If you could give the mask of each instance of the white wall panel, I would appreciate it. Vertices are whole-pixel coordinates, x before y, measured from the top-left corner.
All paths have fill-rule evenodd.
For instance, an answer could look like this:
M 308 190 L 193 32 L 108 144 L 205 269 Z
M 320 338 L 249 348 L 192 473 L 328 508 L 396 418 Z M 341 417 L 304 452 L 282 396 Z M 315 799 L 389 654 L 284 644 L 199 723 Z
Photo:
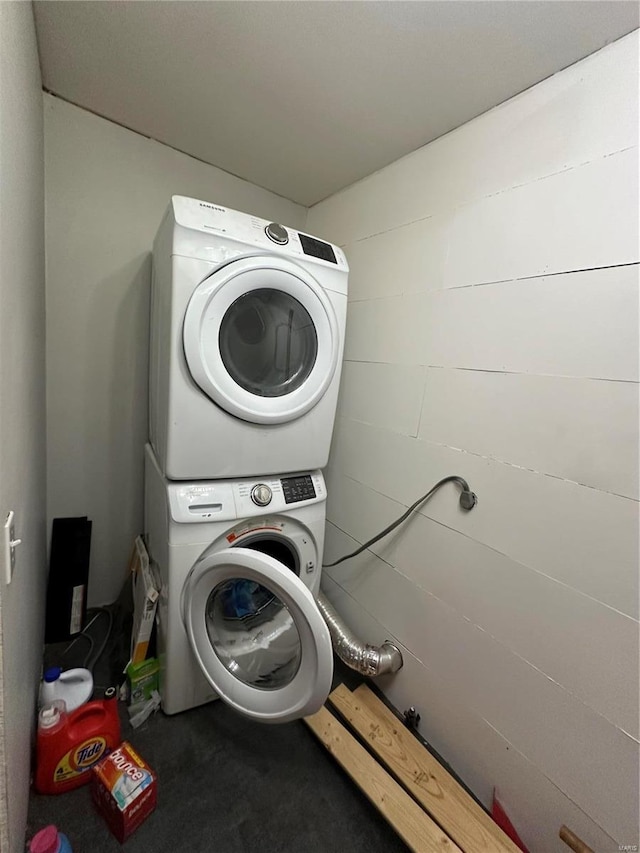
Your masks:
M 445 286 L 452 287 L 636 262 L 639 258 L 638 225 L 638 151 L 636 147 L 506 191 L 458 209 L 448 230 L 448 252 L 445 270 Z
M 379 678 L 376 682 L 397 708 L 402 710 L 415 705 L 421 716 L 419 730 L 432 746 L 452 764 L 454 769 L 486 806 L 490 805 L 494 786 L 498 796 L 529 849 L 541 850 L 545 853 L 566 853 L 566 847 L 558 836 L 558 829 L 564 822 L 595 850 L 604 851 L 615 848 L 617 842 L 596 824 L 533 764 L 492 726 L 469 708 L 465 684 L 455 684 L 450 678 L 447 683 L 400 644 L 405 665 L 399 674 Z M 323 591 L 362 639 L 371 642 L 382 642 L 391 633 L 365 611 L 356 600 L 330 579 L 323 580 Z
M 447 210 L 453 206 L 499 192 L 636 145 L 638 138 L 638 35 L 637 31 L 623 39 L 544 81 L 538 85 L 312 208 L 307 226 L 313 233 L 344 244 Z
M 0 516 L 3 526 L 10 511 L 14 511 L 15 535 L 21 542 L 15 553 L 15 566 L 11 582 L 7 585 L 4 544 L 0 554 L 0 851 L 11 853 L 24 850 L 29 799 L 31 763 L 38 684 L 41 675 L 47 569 L 45 422 L 45 247 L 42 91 L 36 34 L 31 3 L 0 3 Z
M 376 557 L 368 555 L 358 576 L 351 570 L 350 577 L 337 580 L 376 620 L 383 623 L 402 644 L 446 682 L 464 684 L 468 706 L 492 725 L 533 763 L 545 768 L 545 774 L 612 836 L 633 837 L 638 795 L 638 743 L 540 671 L 512 652 L 482 629 L 461 616 L 449 606 L 412 583 Z M 601 785 L 616 789 L 619 795 L 615 800 L 601 798 Z M 337 568 L 324 570 L 335 580 L 341 569 Z M 340 539 L 350 539 L 339 532 Z
M 386 362 L 396 364 L 424 364 L 425 337 L 424 330 L 425 323 L 424 314 L 425 295 L 408 295 L 355 302 L 349 305 L 347 323 L 347 335 L 345 343 L 345 360 L 358 361 Z
M 348 421 L 338 422 L 331 457 L 331 471 L 336 483 L 329 498 L 329 517 L 362 541 L 389 523 L 441 478 L 454 473 L 465 477 L 478 496 L 478 505 L 469 513 L 459 508 L 457 486 L 446 485 L 419 509 L 423 514 L 483 543 L 634 618 L 638 619 L 638 502 L 491 460 Z M 384 506 L 383 497 L 396 504 Z M 367 523 L 371 511 L 375 525 Z M 338 471 L 344 478 L 338 486 Z
M 638 648 L 640 636 L 638 622 L 479 543 L 420 515 L 396 541 L 395 546 L 380 551 L 382 557 L 416 584 L 437 597 L 548 675 L 595 710 L 636 738 L 640 737 L 638 717 L 639 681 L 632 673 L 638 671 Z
M 345 247 L 350 266 L 349 297 L 351 301 L 433 290 L 442 287 L 446 252 L 445 232 L 449 226 L 449 216 L 435 216 L 352 243 Z
M 637 621 L 544 576 L 477 542 L 419 515 L 405 525 L 403 533 L 373 546 L 372 550 L 411 582 L 439 600 L 563 686 L 572 694 L 635 738 L 639 738 L 638 701 L 640 690 L 638 668 L 639 627 Z M 347 589 L 355 590 L 367 584 L 371 560 L 364 554 L 327 571 Z M 344 547 L 353 551 L 351 539 Z
M 418 430 L 424 388 L 426 368 L 419 366 L 346 361 L 343 366 L 340 394 L 340 410 L 343 416 L 384 427 L 408 435 L 416 435 Z
M 430 365 L 638 381 L 638 329 L 637 316 L 639 285 L 639 266 L 633 265 L 577 272 L 527 280 L 438 291 L 429 295 L 425 305 L 425 362 Z
M 311 209 L 306 227 L 345 246 L 354 263 L 346 357 L 363 364 L 348 376 L 348 394 L 341 395 L 329 471 L 327 559 L 343 554 L 385 526 L 439 479 L 452 473 L 466 477 L 480 501 L 470 513 L 459 508 L 457 486 L 447 485 L 419 510 L 420 514 L 366 554 L 328 571 L 348 590 L 337 592 L 350 618 L 378 626 L 379 639 L 394 636 L 410 653 L 412 665 L 384 683 L 390 699 L 401 707 L 423 702 L 425 735 L 439 738 L 445 755 L 484 796 L 494 781 L 532 853 L 561 851 L 557 830 L 566 821 L 598 851 L 638 840 L 638 741 L 625 732 L 638 733 L 638 410 L 638 32 Z M 408 402 L 393 397 L 367 404 L 363 396 L 383 361 L 392 369 L 428 367 L 418 437 L 405 433 Z M 500 757 L 519 755 L 518 770 L 506 771 Z
M 463 370 L 434 369 L 428 372 L 425 393 L 425 413 L 421 421 L 420 438 L 451 446 L 607 491 L 638 499 L 638 387 L 634 383 L 601 381 Z
M 327 487 L 327 519 L 339 529 L 346 531 L 359 542 L 363 543 L 385 528 L 396 518 L 403 514 L 406 509 L 405 505 L 343 474 L 341 469 L 333 464 L 335 454 L 331 455 L 329 467 L 324 471 Z M 371 547 L 374 552 L 380 554 L 388 547 L 389 540 L 403 534 L 405 528 L 401 526 L 399 534 L 392 534 L 384 539 L 378 544 Z

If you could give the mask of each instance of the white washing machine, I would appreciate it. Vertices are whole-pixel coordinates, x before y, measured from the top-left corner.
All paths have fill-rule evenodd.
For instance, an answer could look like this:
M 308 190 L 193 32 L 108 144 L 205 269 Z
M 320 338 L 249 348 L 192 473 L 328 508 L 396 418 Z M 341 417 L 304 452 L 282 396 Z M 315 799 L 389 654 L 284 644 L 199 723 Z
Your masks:
M 149 444 L 145 454 L 145 525 L 147 549 L 162 582 L 156 617 L 162 709 L 170 715 L 219 698 L 246 716 L 265 722 L 285 722 L 314 712 L 324 703 L 332 685 L 333 663 L 331 637 L 313 596 L 319 591 L 324 535 L 326 490 L 320 470 L 291 476 L 214 481 L 176 482 L 165 479 Z
M 343 352 L 347 297 L 348 266 L 342 249 L 290 228 L 206 202 L 174 196 L 155 239 L 151 311 L 150 388 L 150 439 L 163 472 L 171 479 L 208 479 L 264 475 L 325 467 L 333 428 Z

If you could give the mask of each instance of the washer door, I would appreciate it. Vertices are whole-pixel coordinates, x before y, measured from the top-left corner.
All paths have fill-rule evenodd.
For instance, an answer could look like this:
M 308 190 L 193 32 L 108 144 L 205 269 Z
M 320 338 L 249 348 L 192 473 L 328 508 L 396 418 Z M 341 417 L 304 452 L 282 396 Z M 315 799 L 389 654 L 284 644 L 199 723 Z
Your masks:
M 203 392 L 233 416 L 255 423 L 282 423 L 296 419 L 311 409 L 325 393 L 335 372 L 339 349 L 338 325 L 331 302 L 315 279 L 294 263 L 274 257 L 257 256 L 233 261 L 215 272 L 196 288 L 186 310 L 183 329 L 184 352 L 190 373 Z
M 293 572 L 274 558 L 254 550 L 234 547 L 211 554 L 196 563 L 187 579 L 183 594 L 183 618 L 193 651 L 204 674 L 221 698 L 238 711 L 252 718 L 265 722 L 284 722 L 313 713 L 323 704 L 330 690 L 333 671 L 332 648 L 330 634 L 311 593 Z

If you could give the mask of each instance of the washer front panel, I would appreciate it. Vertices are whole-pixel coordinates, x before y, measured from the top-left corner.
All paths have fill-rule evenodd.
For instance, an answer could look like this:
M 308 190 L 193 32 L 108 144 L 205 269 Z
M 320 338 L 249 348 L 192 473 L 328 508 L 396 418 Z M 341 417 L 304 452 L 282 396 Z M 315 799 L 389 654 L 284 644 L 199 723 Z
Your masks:
M 233 416 L 255 423 L 282 423 L 296 419 L 312 408 L 325 393 L 335 372 L 339 350 L 338 328 L 333 306 L 316 280 L 296 264 L 277 257 L 257 256 L 231 262 L 214 273 L 196 288 L 186 310 L 183 331 L 184 353 L 193 379 L 208 396 Z

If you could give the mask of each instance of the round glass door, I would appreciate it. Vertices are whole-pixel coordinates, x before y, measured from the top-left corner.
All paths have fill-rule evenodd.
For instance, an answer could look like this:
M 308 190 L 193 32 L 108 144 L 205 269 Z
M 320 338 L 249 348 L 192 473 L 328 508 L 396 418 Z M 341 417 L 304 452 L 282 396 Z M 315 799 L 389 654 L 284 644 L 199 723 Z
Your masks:
M 248 579 L 235 578 L 217 585 L 208 597 L 206 612 L 207 630 L 212 647 L 221 662 L 233 675 L 244 683 L 266 690 L 277 690 L 291 682 L 299 670 L 301 659 L 301 639 L 294 620 L 285 604 L 268 588 Z
M 300 387 L 310 374 L 316 361 L 318 346 L 316 330 L 310 315 L 303 305 L 291 295 L 275 289 L 258 289 L 242 295 L 229 307 L 220 325 L 219 344 L 222 361 L 231 378 L 242 388 L 255 395 L 266 397 L 277 397 L 291 393 Z
M 320 400 L 334 376 L 339 349 L 338 327 L 332 304 L 318 283 L 300 267 L 286 260 L 273 257 L 253 257 L 231 262 L 200 284 L 193 293 L 185 314 L 183 341 L 186 361 L 193 379 L 209 397 L 230 413 L 245 420 L 258 423 L 280 423 L 296 419 L 309 410 Z
M 291 570 L 268 554 L 248 548 L 234 547 L 215 553 L 196 563 L 185 584 L 183 603 L 184 621 L 193 651 L 204 674 L 223 700 L 248 716 L 267 722 L 282 722 L 312 713 L 322 705 L 330 689 L 333 666 L 330 635 L 311 593 Z

